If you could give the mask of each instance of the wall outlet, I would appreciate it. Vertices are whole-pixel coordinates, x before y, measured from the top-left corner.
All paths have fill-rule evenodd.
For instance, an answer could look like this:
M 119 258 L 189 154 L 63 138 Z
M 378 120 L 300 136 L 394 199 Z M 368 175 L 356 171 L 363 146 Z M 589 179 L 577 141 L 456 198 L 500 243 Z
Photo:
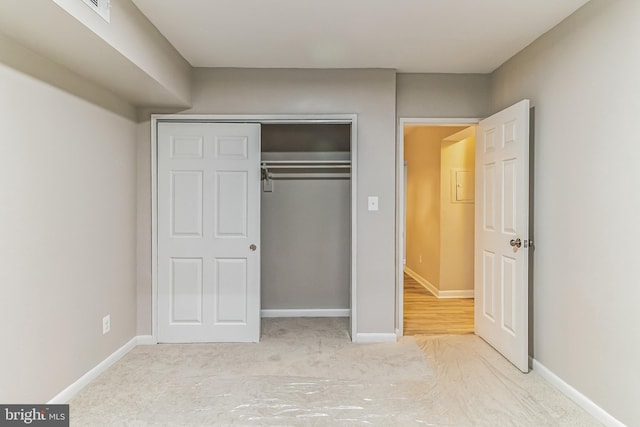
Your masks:
M 102 320 L 102 327 L 103 335 L 106 334 L 110 331 L 110 315 L 106 315 Z
M 368 211 L 378 211 L 379 205 L 378 207 L 379 200 L 377 196 L 368 196 L 367 203 Z

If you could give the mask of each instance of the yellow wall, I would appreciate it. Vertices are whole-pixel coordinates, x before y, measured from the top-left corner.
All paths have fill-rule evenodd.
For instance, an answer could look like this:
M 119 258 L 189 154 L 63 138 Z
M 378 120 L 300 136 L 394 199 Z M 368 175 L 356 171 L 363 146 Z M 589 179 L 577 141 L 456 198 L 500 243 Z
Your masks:
M 457 291 L 464 290 L 472 291 L 474 287 L 474 202 L 473 197 L 474 191 L 473 180 L 475 165 L 475 126 L 450 141 L 443 141 L 441 155 L 441 240 L 440 253 L 441 257 L 440 272 L 440 291 L 453 290 Z M 461 193 L 456 198 L 456 175 L 458 171 L 464 171 L 468 174 L 466 178 L 470 178 L 466 182 L 460 181 L 460 185 L 465 186 L 467 191 L 471 193 L 472 200 L 465 201 L 458 201 L 459 196 L 466 199 L 467 195 Z
M 406 239 L 406 253 L 407 267 L 438 289 L 440 281 L 440 208 L 441 174 L 440 169 L 442 140 L 450 135 L 460 131 L 462 127 L 428 126 L 409 126 L 405 127 L 404 150 L 404 157 L 408 164 L 407 174 Z

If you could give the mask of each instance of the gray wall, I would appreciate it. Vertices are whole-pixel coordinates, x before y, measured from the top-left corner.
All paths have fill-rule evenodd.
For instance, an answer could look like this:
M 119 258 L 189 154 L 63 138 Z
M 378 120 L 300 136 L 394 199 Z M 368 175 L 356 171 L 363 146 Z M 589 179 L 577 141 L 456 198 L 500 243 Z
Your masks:
M 534 307 L 534 358 L 628 426 L 640 424 L 640 385 L 637 365 L 640 358 L 640 312 L 637 307 L 640 297 L 638 252 L 640 207 L 640 193 L 636 187 L 640 180 L 640 148 L 637 125 L 640 114 L 640 25 L 640 3 L 636 0 L 593 0 L 496 71 L 493 80 L 493 109 L 498 110 L 523 98 L 530 98 L 535 108 L 535 256 L 533 301 Z
M 395 70 L 291 70 L 269 69 L 195 69 L 193 75 L 192 108 L 185 113 L 205 114 L 358 114 L 357 177 L 358 181 L 357 196 L 358 239 L 357 244 L 357 313 L 358 333 L 393 333 L 395 320 L 395 118 Z M 150 282 L 143 281 L 139 285 L 138 300 L 139 316 L 138 333 L 150 333 L 151 315 Z M 146 234 L 150 227 L 150 216 L 141 222 L 139 254 L 145 264 L 150 258 L 150 240 Z M 144 148 L 140 150 L 139 164 L 149 164 L 148 152 L 148 123 L 142 123 L 140 131 Z M 376 212 L 366 211 L 367 199 L 371 194 L 379 196 L 380 210 Z M 145 185 L 139 189 L 139 202 L 146 207 L 150 200 L 150 188 Z
M 350 235 L 351 216 L 350 181 L 346 179 L 275 179 L 273 192 L 262 192 L 261 220 L 261 303 L 262 309 L 350 309 L 350 262 L 351 258 Z
M 135 218 L 136 201 L 135 122 L 30 76 L 37 73 L 59 75 L 60 68 L 25 51 L 25 57 L 41 69 L 22 72 L 30 64 L 23 62 L 19 71 L 0 62 L 0 126 L 2 130 L 0 164 L 0 248 L 2 296 L 0 300 L 1 368 L 0 403 L 44 402 L 48 401 L 135 336 L 136 287 Z M 73 93 L 87 93 L 93 99 L 103 91 L 66 70 L 65 85 L 71 85 Z M 102 316 L 111 314 L 111 333 L 102 335 Z M 113 99 L 107 98 L 105 103 L 114 106 Z M 18 52 L 20 48 L 12 45 L 12 51 Z
M 486 117 L 491 114 L 491 76 L 487 74 L 407 74 L 397 74 L 397 117 L 402 118 L 414 118 L 418 117 L 439 118 L 459 118 L 463 117 L 476 118 Z

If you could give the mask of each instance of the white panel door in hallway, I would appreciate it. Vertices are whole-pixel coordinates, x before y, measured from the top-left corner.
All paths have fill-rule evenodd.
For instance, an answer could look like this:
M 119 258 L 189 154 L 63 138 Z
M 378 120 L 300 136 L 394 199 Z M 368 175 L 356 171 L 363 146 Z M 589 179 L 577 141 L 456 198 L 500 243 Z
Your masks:
M 158 342 L 258 342 L 260 333 L 260 124 L 231 124 L 158 122 L 158 199 L 157 334 Z
M 528 274 L 529 228 L 529 100 L 524 100 L 480 122 L 477 131 L 476 164 L 475 261 L 475 332 L 484 339 L 522 371 L 528 372 Z

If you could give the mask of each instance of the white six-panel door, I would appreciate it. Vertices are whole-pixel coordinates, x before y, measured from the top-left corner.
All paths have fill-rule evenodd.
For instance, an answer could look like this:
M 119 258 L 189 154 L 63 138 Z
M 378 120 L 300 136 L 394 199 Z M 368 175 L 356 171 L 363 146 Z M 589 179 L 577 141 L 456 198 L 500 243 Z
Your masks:
M 158 184 L 157 319 L 158 342 L 258 342 L 260 333 L 260 124 L 231 124 L 158 122 Z
M 528 372 L 528 302 L 529 192 L 529 100 L 524 100 L 480 122 L 477 129 L 476 152 L 475 273 L 475 328 L 477 333 L 523 372 Z

